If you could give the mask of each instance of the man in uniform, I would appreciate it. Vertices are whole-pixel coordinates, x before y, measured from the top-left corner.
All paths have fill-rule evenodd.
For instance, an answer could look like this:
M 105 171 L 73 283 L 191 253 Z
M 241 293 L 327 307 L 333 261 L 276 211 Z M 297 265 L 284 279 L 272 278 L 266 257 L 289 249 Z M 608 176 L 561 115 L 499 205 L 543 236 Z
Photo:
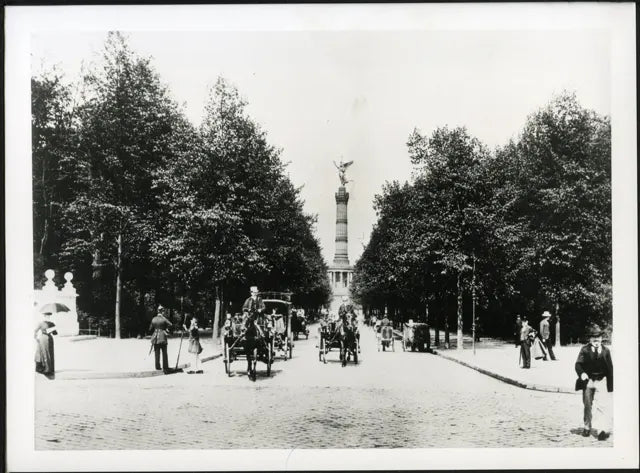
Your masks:
M 542 315 L 542 319 L 540 323 L 540 330 L 539 335 L 549 355 L 551 360 L 556 360 L 554 352 L 553 353 L 552 343 L 550 339 L 550 328 L 549 319 L 551 315 L 548 311 L 544 311 Z
M 592 427 L 599 429 L 598 440 L 605 440 L 610 436 L 612 410 L 611 406 L 612 402 L 610 394 L 613 390 L 613 365 L 610 350 L 602 344 L 602 330 L 596 325 L 592 325 L 588 331 L 589 343 L 581 348 L 575 364 L 575 369 L 578 376 L 575 387 L 576 391 L 583 390 L 583 413 L 584 427 L 582 435 L 586 437 L 590 436 Z
M 158 370 L 163 369 L 165 374 L 169 372 L 167 348 L 168 339 L 167 335 L 167 331 L 172 324 L 164 316 L 164 307 L 159 305 L 157 314 L 151 321 L 149 328 L 150 331 L 153 330 L 151 341 L 155 354 L 155 369 Z M 160 366 L 160 353 L 162 353 L 162 369 Z

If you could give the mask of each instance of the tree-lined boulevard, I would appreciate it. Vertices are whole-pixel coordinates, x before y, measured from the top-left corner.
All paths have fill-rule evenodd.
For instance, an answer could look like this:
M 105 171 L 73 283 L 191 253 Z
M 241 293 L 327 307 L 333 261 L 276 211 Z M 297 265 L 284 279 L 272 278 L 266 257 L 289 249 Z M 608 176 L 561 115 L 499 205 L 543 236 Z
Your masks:
M 195 376 L 183 373 L 146 378 L 63 380 L 51 382 L 41 377 L 36 384 L 36 448 L 49 450 L 286 448 L 353 448 L 506 447 L 610 447 L 614 438 L 604 442 L 581 436 L 581 396 L 574 394 L 539 392 L 515 387 L 431 354 L 402 351 L 397 344 L 395 352 L 377 352 L 374 331 L 361 325 L 362 352 L 358 365 L 350 363 L 342 369 L 335 350 L 329 353 L 326 365 L 318 360 L 317 327 L 314 323 L 309 340 L 296 340 L 293 359 L 275 361 L 271 376 L 266 376 L 264 364 L 258 364 L 258 376 L 255 384 L 247 380 L 245 362 L 240 360 L 232 364 L 232 377 L 226 376 L 221 358 L 205 363 L 203 375 Z M 510 347 L 514 360 L 518 351 Z
M 170 317 L 192 312 L 210 323 L 221 323 L 226 312 L 236 312 L 249 286 L 294 292 L 293 303 L 314 312 L 329 301 L 331 290 L 320 245 L 314 233 L 314 216 L 303 213 L 300 191 L 290 180 L 277 150 L 268 143 L 266 132 L 247 115 L 241 93 L 220 77 L 211 89 L 200 126 L 191 125 L 154 70 L 152 60 L 138 56 L 120 33 L 110 33 L 104 46 L 102 67 L 89 67 L 79 82 L 69 87 L 54 70 L 32 78 L 34 255 L 36 285 L 41 284 L 44 268 L 74 272 L 82 328 L 102 326 L 102 332 L 119 336 L 143 336 L 158 303 L 168 307 Z M 396 325 L 409 319 L 426 321 L 443 333 L 446 345 L 450 327 L 468 333 L 475 327 L 485 335 L 512 336 L 515 314 L 527 315 L 535 327 L 544 309 L 552 313 L 552 330 L 561 319 L 561 342 L 579 341 L 590 321 L 611 327 L 611 159 L 609 119 L 583 108 L 572 93 L 563 92 L 530 116 L 520 135 L 492 151 L 464 128 L 440 128 L 426 134 L 416 129 L 407 139 L 408 154 L 415 171 L 410 182 L 388 182 L 373 202 L 379 217 L 355 270 L 352 294 L 368 314 L 387 312 Z

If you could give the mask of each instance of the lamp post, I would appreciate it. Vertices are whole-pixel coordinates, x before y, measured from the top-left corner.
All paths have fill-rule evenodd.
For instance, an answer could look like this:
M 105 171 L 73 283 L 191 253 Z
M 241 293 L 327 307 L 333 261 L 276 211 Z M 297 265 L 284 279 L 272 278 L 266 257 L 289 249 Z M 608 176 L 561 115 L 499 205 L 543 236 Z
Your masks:
M 472 282 L 472 340 L 473 354 L 476 354 L 475 344 L 476 338 L 476 323 L 475 308 L 476 304 L 475 285 L 475 255 L 473 255 L 473 259 Z

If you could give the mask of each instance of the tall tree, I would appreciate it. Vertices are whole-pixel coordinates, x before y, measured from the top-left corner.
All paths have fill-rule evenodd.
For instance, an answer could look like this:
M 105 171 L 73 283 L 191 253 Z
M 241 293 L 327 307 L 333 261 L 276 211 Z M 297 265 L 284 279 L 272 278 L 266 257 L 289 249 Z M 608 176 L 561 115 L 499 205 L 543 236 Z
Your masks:
M 182 120 L 178 109 L 151 66 L 149 59 L 139 57 L 129 49 L 125 37 L 119 33 L 109 33 L 104 49 L 102 69 L 94 69 L 84 77 L 85 99 L 81 112 L 80 141 L 78 159 L 82 164 L 78 195 L 68 207 L 68 217 L 74 237 L 68 240 L 66 247 L 67 254 L 90 253 L 96 266 L 103 265 L 105 260 L 111 259 L 115 275 L 115 335 L 119 338 L 121 334 L 121 296 L 125 267 L 139 265 L 149 270 L 149 243 L 153 240 L 154 218 L 157 211 L 157 201 L 153 180 L 155 171 L 171 159 Z

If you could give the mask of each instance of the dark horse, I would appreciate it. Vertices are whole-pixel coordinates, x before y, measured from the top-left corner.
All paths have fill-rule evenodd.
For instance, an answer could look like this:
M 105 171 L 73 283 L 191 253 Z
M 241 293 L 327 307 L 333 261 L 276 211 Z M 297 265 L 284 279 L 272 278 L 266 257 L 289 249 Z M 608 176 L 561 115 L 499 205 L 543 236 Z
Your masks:
M 353 354 L 354 363 L 358 364 L 358 347 L 355 326 L 349 322 L 347 317 L 342 317 L 339 324 L 337 337 L 340 342 L 340 358 L 343 367 L 346 366 L 347 362 Z
M 266 337 L 258 325 L 254 316 L 248 316 L 245 322 L 244 343 L 245 354 L 247 361 L 247 374 L 252 381 L 256 381 L 256 366 L 259 356 L 260 350 L 264 348 L 267 343 Z M 270 371 L 270 360 L 267 360 L 268 366 L 268 371 Z

